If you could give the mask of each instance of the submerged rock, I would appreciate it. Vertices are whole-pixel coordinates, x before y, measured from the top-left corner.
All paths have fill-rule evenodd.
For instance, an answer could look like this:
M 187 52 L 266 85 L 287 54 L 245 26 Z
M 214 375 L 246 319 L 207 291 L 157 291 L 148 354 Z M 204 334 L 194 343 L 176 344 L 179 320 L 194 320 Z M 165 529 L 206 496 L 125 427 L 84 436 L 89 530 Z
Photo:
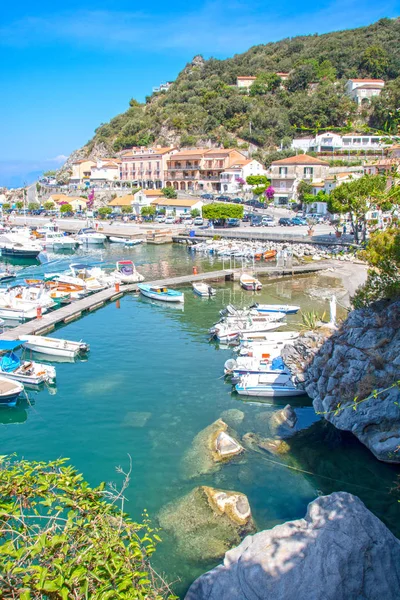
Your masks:
M 255 530 L 247 497 L 243 494 L 236 492 L 220 490 L 204 486 L 195 488 L 187 495 L 163 508 L 159 515 L 159 521 L 162 528 L 172 533 L 176 540 L 177 550 L 185 556 L 185 560 L 193 562 L 207 561 L 222 557 L 227 550 L 240 542 L 243 537 Z
M 286 454 L 290 451 L 290 447 L 285 440 L 278 438 L 264 438 L 257 434 L 253 433 L 248 433 L 243 436 L 243 443 L 250 449 L 254 451 L 264 450 L 270 453 L 278 455 Z
M 123 421 L 123 426 L 128 427 L 139 428 L 144 427 L 151 416 L 152 412 L 145 412 L 131 411 L 126 414 Z
M 297 422 L 297 417 L 296 413 L 292 407 L 288 404 L 282 409 L 273 413 L 271 417 L 271 421 L 270 425 L 275 428 L 279 428 L 282 424 L 290 428 L 294 428 Z
M 219 419 L 198 433 L 194 439 L 191 446 L 184 456 L 182 463 L 183 473 L 186 478 L 192 478 L 215 471 L 219 468 L 219 464 L 230 459 L 244 451 L 243 447 L 235 440 L 226 423 Z
M 221 414 L 220 418 L 225 422 L 231 427 L 236 427 L 241 424 L 245 417 L 244 412 L 238 409 L 232 408 L 234 409 L 229 409 L 225 411 Z
M 344 492 L 338 492 L 317 499 L 310 503 L 305 518 L 285 523 L 245 538 L 239 546 L 226 553 L 223 564 L 198 578 L 189 589 L 185 600 L 376 600 L 397 600 L 400 596 L 400 543 L 379 519 L 373 515 L 357 497 Z

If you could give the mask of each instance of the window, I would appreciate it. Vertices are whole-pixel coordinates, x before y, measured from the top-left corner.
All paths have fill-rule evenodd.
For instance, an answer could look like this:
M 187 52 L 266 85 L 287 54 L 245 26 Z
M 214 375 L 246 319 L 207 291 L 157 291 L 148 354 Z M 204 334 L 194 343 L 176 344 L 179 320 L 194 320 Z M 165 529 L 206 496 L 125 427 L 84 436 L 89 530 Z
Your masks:
M 286 189 L 286 182 L 282 181 L 278 182 L 280 183 L 280 189 Z
M 279 175 L 283 177 L 285 177 L 286 176 L 288 172 L 288 168 L 286 167 L 279 167 Z
M 313 174 L 313 168 L 311 167 L 304 167 L 304 177 L 307 178 L 312 178 Z
M 343 144 L 346 145 L 350 145 L 351 143 L 351 138 L 343 138 Z

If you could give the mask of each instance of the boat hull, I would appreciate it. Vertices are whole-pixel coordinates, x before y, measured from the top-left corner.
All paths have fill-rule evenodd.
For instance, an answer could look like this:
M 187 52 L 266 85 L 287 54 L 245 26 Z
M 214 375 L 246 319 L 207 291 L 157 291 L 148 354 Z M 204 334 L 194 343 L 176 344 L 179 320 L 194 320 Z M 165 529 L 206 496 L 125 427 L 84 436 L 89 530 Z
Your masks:
M 265 385 L 244 387 L 239 384 L 238 383 L 235 387 L 236 392 L 240 395 L 246 396 L 257 397 L 286 397 L 306 395 L 306 391 L 292 387 L 281 385 Z
M 175 303 L 180 302 L 184 302 L 184 293 L 178 293 L 175 295 L 169 295 L 166 293 L 160 293 L 148 290 L 139 285 L 140 293 L 149 298 L 155 300 L 159 300 L 159 301 Z

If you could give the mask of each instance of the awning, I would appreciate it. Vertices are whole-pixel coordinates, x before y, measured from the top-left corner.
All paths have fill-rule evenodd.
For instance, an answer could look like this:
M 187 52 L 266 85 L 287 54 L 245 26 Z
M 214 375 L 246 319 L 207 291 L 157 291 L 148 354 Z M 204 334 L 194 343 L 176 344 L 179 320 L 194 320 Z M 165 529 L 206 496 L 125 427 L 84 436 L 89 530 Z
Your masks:
M 0 352 L 1 350 L 6 351 L 4 350 L 12 351 L 16 348 L 22 345 L 27 340 L 0 340 Z

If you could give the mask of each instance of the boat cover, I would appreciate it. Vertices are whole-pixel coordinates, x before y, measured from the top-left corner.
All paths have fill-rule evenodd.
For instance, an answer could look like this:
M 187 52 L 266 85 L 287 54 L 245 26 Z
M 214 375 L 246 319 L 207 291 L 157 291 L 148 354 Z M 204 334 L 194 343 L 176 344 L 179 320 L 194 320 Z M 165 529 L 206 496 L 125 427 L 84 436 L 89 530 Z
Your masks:
M 0 364 L 2 372 L 12 372 L 19 367 L 20 367 L 21 363 L 19 358 L 15 353 L 11 352 L 10 352 L 3 356 Z
M 282 358 L 280 356 L 275 358 L 274 358 L 271 363 L 271 366 L 272 370 L 282 370 L 285 368 L 285 364 Z
M 23 340 L 19 339 L 21 340 L 0 340 L 0 350 L 7 351 L 12 351 L 16 348 L 20 346 L 27 341 Z

